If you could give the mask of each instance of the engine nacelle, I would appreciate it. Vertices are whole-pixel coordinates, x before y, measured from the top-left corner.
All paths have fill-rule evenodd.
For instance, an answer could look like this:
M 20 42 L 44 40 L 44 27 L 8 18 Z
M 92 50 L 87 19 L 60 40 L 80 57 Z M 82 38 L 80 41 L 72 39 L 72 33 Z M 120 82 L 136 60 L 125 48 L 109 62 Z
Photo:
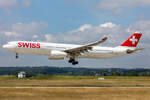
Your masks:
M 50 56 L 49 59 L 52 60 L 60 60 L 64 59 L 67 55 L 67 53 L 61 51 L 53 50 L 50 52 Z

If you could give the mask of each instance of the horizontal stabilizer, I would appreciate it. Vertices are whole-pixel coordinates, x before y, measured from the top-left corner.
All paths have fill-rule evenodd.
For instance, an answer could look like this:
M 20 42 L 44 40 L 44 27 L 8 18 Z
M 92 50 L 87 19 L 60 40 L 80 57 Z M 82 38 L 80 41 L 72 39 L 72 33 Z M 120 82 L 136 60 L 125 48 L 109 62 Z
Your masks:
M 131 50 L 127 50 L 128 55 L 129 54 L 133 53 L 137 53 L 144 49 L 145 48 L 138 48 L 140 49 Z

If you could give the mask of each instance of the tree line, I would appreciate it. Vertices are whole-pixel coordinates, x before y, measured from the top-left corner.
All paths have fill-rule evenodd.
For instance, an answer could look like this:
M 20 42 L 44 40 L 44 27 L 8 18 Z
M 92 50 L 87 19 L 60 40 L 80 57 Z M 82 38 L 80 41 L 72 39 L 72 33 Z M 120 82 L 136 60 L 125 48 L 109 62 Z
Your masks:
M 23 67 L 19 66 L 21 67 L 0 67 L 0 75 L 16 75 L 21 71 L 23 71 L 27 73 L 27 75 L 31 76 L 36 75 L 42 74 L 49 75 L 65 75 L 82 76 L 150 76 L 150 69 L 131 69 L 115 68 L 91 68 L 93 67 L 89 68 L 80 68 L 64 67 L 59 67 L 47 66 L 31 67 L 29 66 Z

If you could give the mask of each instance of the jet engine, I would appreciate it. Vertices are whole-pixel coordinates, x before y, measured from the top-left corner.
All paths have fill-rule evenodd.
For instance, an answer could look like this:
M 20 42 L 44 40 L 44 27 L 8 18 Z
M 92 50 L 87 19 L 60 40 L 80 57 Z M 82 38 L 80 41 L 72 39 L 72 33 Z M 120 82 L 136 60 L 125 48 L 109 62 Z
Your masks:
M 62 51 L 52 50 L 50 53 L 49 60 L 60 60 L 64 59 L 67 55 L 68 54 Z

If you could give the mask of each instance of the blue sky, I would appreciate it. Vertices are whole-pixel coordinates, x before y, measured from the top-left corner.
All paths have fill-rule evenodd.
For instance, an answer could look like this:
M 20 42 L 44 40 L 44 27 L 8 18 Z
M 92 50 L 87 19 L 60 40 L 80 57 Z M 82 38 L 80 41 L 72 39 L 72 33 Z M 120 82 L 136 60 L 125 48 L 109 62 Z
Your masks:
M 84 67 L 132 67 L 130 68 L 139 67 L 144 67 L 149 68 L 150 60 L 150 56 L 149 52 L 150 48 L 149 44 L 150 40 L 149 31 L 150 33 L 150 16 L 149 12 L 150 8 L 150 1 L 146 0 L 85 0 L 0 0 L 0 42 L 1 40 L 0 46 L 1 46 L 9 41 L 18 40 L 30 40 L 51 42 L 64 43 L 72 43 L 83 44 L 92 42 L 97 40 L 104 36 L 108 36 L 109 40 L 105 42 L 102 46 L 115 46 L 119 45 L 124 41 L 135 31 L 143 31 L 143 36 L 140 42 L 139 47 L 147 48 L 139 54 L 134 54 L 129 56 L 111 59 L 101 59 L 97 60 L 81 59 L 80 63 L 77 67 L 83 66 Z M 29 55 L 20 55 L 20 60 L 15 60 L 14 57 L 15 54 L 4 50 L 0 47 L 1 56 L 0 57 L 0 66 L 23 66 L 30 65 L 28 66 L 45 65 L 59 66 L 61 67 L 68 66 L 72 66 L 65 61 L 49 61 L 47 56 Z M 105 28 L 101 27 L 105 25 Z

